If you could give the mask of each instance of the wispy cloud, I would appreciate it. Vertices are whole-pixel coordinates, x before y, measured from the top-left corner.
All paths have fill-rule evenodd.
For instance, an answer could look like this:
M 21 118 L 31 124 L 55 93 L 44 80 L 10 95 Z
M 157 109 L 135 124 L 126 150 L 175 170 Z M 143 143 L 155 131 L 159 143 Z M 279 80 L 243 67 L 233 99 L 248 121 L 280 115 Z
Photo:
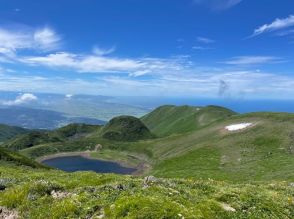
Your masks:
M 223 62 L 224 64 L 235 65 L 256 65 L 260 64 L 275 63 L 281 62 L 282 60 L 281 58 L 272 56 L 237 56 L 239 57 L 234 57 L 227 61 Z
M 11 57 L 15 54 L 17 50 L 22 50 L 26 49 L 42 51 L 49 51 L 57 49 L 60 45 L 61 37 L 53 30 L 47 27 L 35 30 L 11 30 L 0 28 L 0 54 L 5 55 Z
M 33 31 L 15 31 L 0 29 L 0 62 L 5 63 L 23 64 L 31 66 L 44 66 L 60 70 L 71 70 L 82 73 L 114 73 L 127 74 L 136 77 L 148 74 L 156 74 L 169 71 L 176 72 L 182 70 L 185 64 L 182 58 L 169 58 L 165 59 L 155 58 L 127 58 L 111 56 L 109 55 L 114 52 L 116 48 L 113 47 L 106 49 L 99 47 L 94 47 L 92 52 L 86 53 L 76 53 L 64 51 L 62 52 L 51 52 L 51 50 L 60 50 L 61 36 L 51 29 L 47 27 Z M 29 55 L 26 54 L 21 52 L 26 49 L 31 50 Z
M 23 57 L 18 60 L 31 65 L 38 65 L 51 67 L 56 68 L 66 68 L 78 71 L 79 72 L 95 73 L 118 72 L 127 73 L 131 72 L 136 71 L 142 67 L 143 67 L 144 63 L 134 60 L 99 56 L 95 55 L 81 55 L 65 52 L 60 53 L 55 53 L 44 56 L 39 56 Z
M 228 9 L 237 5 L 243 1 L 244 0 L 195 0 L 193 1 L 197 4 L 201 4 L 209 7 L 214 10 L 223 10 Z
M 1 104 L 10 106 L 14 105 L 18 105 L 25 104 L 30 102 L 35 101 L 39 98 L 33 94 L 29 93 L 24 93 L 17 97 L 16 98 L 15 100 L 7 101 L 6 101 Z
M 129 58 L 117 56 L 113 53 L 116 48 L 108 48 L 94 47 L 93 51 L 81 53 L 59 51 L 61 39 L 60 35 L 50 29 L 44 29 L 31 31 L 14 31 L 0 30 L 0 62 L 10 61 L 9 65 L 10 71 L 3 69 L 0 73 L 0 88 L 4 90 L 16 90 L 25 91 L 26 95 L 11 101 L 7 104 L 20 104 L 36 100 L 29 94 L 39 91 L 45 92 L 52 91 L 67 94 L 76 94 L 81 91 L 86 94 L 119 95 L 157 95 L 161 93 L 168 95 L 200 95 L 213 97 L 225 94 L 229 87 L 229 92 L 237 94 L 241 92 L 252 96 L 256 94 L 260 96 L 265 95 L 270 91 L 273 95 L 279 95 L 286 92 L 289 96 L 293 96 L 294 76 L 283 76 L 271 73 L 252 71 L 240 71 L 242 66 L 255 65 L 282 62 L 282 58 L 271 56 L 240 56 L 232 58 L 222 63 L 228 64 L 230 71 L 227 70 L 228 66 L 217 69 L 213 67 L 201 66 L 193 61 L 190 56 L 178 56 L 165 58 L 147 57 L 141 57 Z M 71 70 L 72 74 L 61 77 L 48 74 L 39 73 L 47 77 L 30 76 L 35 69 L 47 71 L 51 68 L 55 69 L 60 73 L 63 69 Z M 195 46 L 194 49 L 206 49 L 213 40 L 202 37 L 200 46 Z M 16 69 L 32 67 L 30 72 L 23 74 L 12 69 L 15 63 Z M 36 50 L 39 52 L 25 53 L 20 52 L 25 49 Z M 95 74 L 74 74 L 81 73 L 97 73 Z M 48 51 L 52 49 L 60 52 Z M 235 65 L 237 70 L 233 71 Z
M 294 34 L 294 29 L 288 29 L 290 30 L 281 31 L 277 33 L 276 32 L 276 36 L 282 36 L 280 37 L 292 35 Z
M 260 35 L 264 33 L 271 32 L 284 29 L 289 27 L 294 26 L 294 15 L 291 15 L 286 18 L 281 19 L 279 18 L 278 18 L 271 23 L 267 24 L 265 24 L 261 26 L 254 30 L 254 33 L 250 36 L 253 37 Z
M 39 29 L 34 32 L 33 39 L 33 46 L 37 46 L 36 47 L 41 49 L 42 50 L 49 50 L 47 51 L 55 50 L 60 47 L 61 39 L 61 37 L 53 30 L 47 27 L 44 28 L 40 29 Z
M 149 74 L 151 75 L 162 74 L 166 72 L 177 72 L 184 71 L 191 64 L 186 57 L 174 57 L 165 59 L 155 58 L 122 58 L 116 57 L 102 56 L 90 54 L 78 54 L 63 52 L 59 53 L 53 53 L 48 55 L 42 56 L 28 56 L 18 57 L 16 61 L 33 66 L 45 66 L 58 69 L 67 69 L 82 73 L 95 73 L 99 74 L 108 73 L 127 74 L 135 77 L 144 75 Z
M 197 46 L 193 46 L 192 49 L 195 50 L 210 50 L 213 48 L 209 47 Z
M 85 94 L 118 95 L 132 95 L 145 96 L 143 95 L 155 96 L 163 93 L 168 96 L 201 96 L 210 97 L 229 96 L 233 98 L 238 98 L 238 95 L 242 94 L 242 97 L 268 97 L 269 92 L 272 98 L 280 98 L 281 94 L 285 98 L 292 98 L 294 94 L 293 85 L 294 87 L 294 77 L 290 75 L 277 74 L 259 71 L 228 71 L 224 69 L 216 70 L 199 70 L 195 69 L 181 73 L 168 73 L 149 78 L 142 78 L 114 75 L 103 76 L 89 79 L 53 77 L 48 78 L 32 76 L 23 76 L 25 75 L 13 76 L 6 74 L 0 75 L 0 86 L 2 90 L 33 92 L 53 92 L 67 94 L 77 94 L 81 92 Z
M 106 49 L 96 46 L 93 48 L 93 53 L 98 56 L 102 56 L 110 54 L 114 52 L 115 52 L 116 48 L 115 46 L 114 46 L 110 48 Z
M 215 43 L 215 40 L 210 39 L 205 37 L 197 37 L 197 41 L 200 43 L 208 44 Z
M 206 46 L 207 44 L 211 44 L 215 43 L 215 40 L 213 40 L 209 38 L 205 37 L 200 37 L 200 36 L 196 38 L 197 42 L 202 45 L 198 45 L 192 47 L 193 50 L 209 50 L 213 49 L 213 48 Z M 203 44 L 205 44 L 205 45 L 204 47 Z

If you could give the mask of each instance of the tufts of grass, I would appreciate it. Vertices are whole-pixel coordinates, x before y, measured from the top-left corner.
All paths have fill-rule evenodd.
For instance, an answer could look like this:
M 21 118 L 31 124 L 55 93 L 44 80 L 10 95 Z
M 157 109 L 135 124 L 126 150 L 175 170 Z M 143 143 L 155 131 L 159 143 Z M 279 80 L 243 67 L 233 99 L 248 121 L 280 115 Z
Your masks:
M 206 218 L 241 218 L 292 218 L 294 213 L 294 188 L 289 182 L 278 182 L 232 183 L 211 180 L 175 179 L 158 179 L 151 183 L 146 184 L 142 178 L 109 174 L 103 175 L 90 172 L 65 173 L 60 171 L 37 169 L 7 165 L 0 165 L 0 178 L 10 179 L 11 183 L 5 190 L 0 192 L 0 205 L 18 213 L 20 218 L 114 218 Z M 67 195 L 56 198 L 51 195 L 53 190 Z

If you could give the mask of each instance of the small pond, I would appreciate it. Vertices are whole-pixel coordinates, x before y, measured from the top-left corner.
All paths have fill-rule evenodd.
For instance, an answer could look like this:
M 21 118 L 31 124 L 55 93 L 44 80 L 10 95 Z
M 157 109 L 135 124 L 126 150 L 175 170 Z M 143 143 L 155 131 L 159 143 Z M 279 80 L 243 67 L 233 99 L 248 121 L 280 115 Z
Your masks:
M 48 166 L 63 170 L 67 172 L 84 171 L 93 171 L 99 173 L 106 173 L 127 174 L 131 174 L 137 170 L 134 168 L 130 168 L 124 167 L 119 164 L 114 162 L 97 160 L 93 159 L 89 159 L 81 156 L 65 156 L 63 157 L 58 157 L 49 159 L 42 161 L 42 163 Z

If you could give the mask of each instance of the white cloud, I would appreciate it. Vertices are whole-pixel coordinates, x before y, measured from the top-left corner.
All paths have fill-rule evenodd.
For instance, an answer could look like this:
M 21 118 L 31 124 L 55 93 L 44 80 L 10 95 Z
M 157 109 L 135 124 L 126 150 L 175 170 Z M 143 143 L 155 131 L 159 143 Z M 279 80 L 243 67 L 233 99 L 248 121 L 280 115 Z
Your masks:
M 59 47 L 61 38 L 51 29 L 46 27 L 41 29 L 35 30 L 11 30 L 0 28 L 0 54 L 4 55 L 8 57 L 12 58 L 18 50 L 28 49 L 33 50 L 43 51 L 54 50 Z
M 20 32 L 12 32 L 4 29 L 0 29 L 0 47 L 1 53 L 8 54 L 14 53 L 17 49 L 22 49 L 27 48 L 32 46 L 32 42 L 30 38 L 29 34 Z
M 16 98 L 15 100 L 11 101 L 7 101 L 3 102 L 3 105 L 9 105 L 7 106 L 18 105 L 25 104 L 30 102 L 35 101 L 38 99 L 34 94 L 29 93 L 25 93 L 21 95 Z
M 198 42 L 208 44 L 215 43 L 215 41 L 211 39 L 203 37 L 197 37 L 197 40 Z
M 104 49 L 97 46 L 96 45 L 93 49 L 93 53 L 98 56 L 102 56 L 107 55 L 112 53 L 116 50 L 116 46 L 115 48 L 114 46 L 108 49 Z
M 281 59 L 277 57 L 269 56 L 240 56 L 238 57 L 234 57 L 230 60 L 223 62 L 224 64 L 235 65 L 254 65 L 270 63 L 276 63 L 281 62 Z
M 236 99 L 241 95 L 250 98 L 293 98 L 294 94 L 294 77 L 290 75 L 252 71 L 228 71 L 224 69 L 193 69 L 189 71 L 167 73 L 146 79 L 133 77 L 108 75 L 108 76 L 91 77 L 91 79 L 69 78 L 56 77 L 46 78 L 31 76 L 12 76 L 5 74 L 0 76 L 0 84 L 1 90 L 8 90 L 13 91 L 17 90 L 25 92 L 51 92 L 76 95 L 80 93 L 98 95 L 108 95 L 112 96 L 121 95 L 126 96 L 135 95 L 142 96 L 146 95 L 153 96 L 163 95 L 170 96 L 190 96 L 219 97 L 220 81 L 223 81 L 230 86 L 226 95 Z
M 254 30 L 254 34 L 253 32 L 252 37 L 257 36 L 264 33 L 269 32 L 275 31 L 287 28 L 293 26 L 294 26 L 294 15 L 290 15 L 289 17 L 282 19 L 280 19 L 278 18 L 271 23 L 269 24 L 265 24 L 261 26 Z
M 72 69 L 80 72 L 95 73 L 118 72 L 130 73 L 130 72 L 139 70 L 144 64 L 139 61 L 134 60 L 130 59 L 111 58 L 93 55 L 80 55 L 69 53 L 64 52 L 62 53 L 58 53 L 50 54 L 46 56 L 32 57 L 25 57 L 19 60 L 25 63 L 33 65 L 42 65 L 51 67 L 66 68 Z
M 243 1 L 244 0 L 195 0 L 193 1 L 197 4 L 202 4 L 207 6 L 213 9 L 214 10 L 223 10 L 228 9 L 237 5 Z
M 58 35 L 51 29 L 47 27 L 43 28 L 36 31 L 35 32 L 33 36 L 34 40 L 34 44 L 35 43 L 37 48 L 39 48 L 43 50 L 54 50 L 58 48 L 59 48 L 60 43 L 61 39 L 59 35 Z
M 177 57 L 168 59 L 151 58 L 147 58 L 129 59 L 125 58 L 109 57 L 93 55 L 77 54 L 63 52 L 61 53 L 55 53 L 44 56 L 40 56 L 22 57 L 17 60 L 26 64 L 37 66 L 46 66 L 54 68 L 61 68 L 73 70 L 82 73 L 116 73 L 127 74 L 131 76 L 141 76 L 147 74 L 159 74 L 165 72 L 178 72 L 189 66 L 189 62 L 181 57 Z
M 208 50 L 213 49 L 209 47 L 197 46 L 193 46 L 192 49 L 195 50 Z
M 290 30 L 281 31 L 277 33 L 276 32 L 276 36 L 282 36 L 280 37 L 292 35 L 294 34 L 294 29 L 290 29 Z

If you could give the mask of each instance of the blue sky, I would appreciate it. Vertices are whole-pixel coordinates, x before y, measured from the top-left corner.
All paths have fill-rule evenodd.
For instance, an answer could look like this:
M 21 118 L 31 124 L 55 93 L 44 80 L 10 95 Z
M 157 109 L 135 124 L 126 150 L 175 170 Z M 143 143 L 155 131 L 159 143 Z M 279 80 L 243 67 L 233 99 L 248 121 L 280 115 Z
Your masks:
M 64 0 L 45 0 L 41 1 L 27 0 L 3 0 L 0 6 L 0 90 L 28 92 L 51 92 L 69 94 L 86 94 L 124 96 L 167 96 L 241 98 L 262 98 L 285 99 L 294 97 L 294 0 L 164 0 Z

